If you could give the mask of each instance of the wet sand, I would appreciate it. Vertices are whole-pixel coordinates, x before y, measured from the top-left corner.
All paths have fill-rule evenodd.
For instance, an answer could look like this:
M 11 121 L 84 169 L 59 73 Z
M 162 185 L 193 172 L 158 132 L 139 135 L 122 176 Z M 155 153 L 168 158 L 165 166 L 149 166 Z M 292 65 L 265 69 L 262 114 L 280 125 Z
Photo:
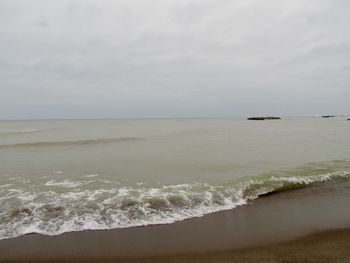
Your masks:
M 261 198 L 247 205 L 229 211 L 225 211 L 168 225 L 163 225 L 102 231 L 88 231 L 63 234 L 55 237 L 51 237 L 34 234 L 12 239 L 0 241 L 0 262 L 143 262 L 323 262 L 350 262 L 350 212 L 348 208 L 350 204 L 350 182 L 338 181 L 286 192 L 279 193 Z M 308 236 L 313 233 L 322 233 L 314 235 Z
M 350 229 L 327 231 L 310 235 L 287 242 L 267 245 L 260 247 L 255 247 L 217 252 L 196 254 L 190 254 L 170 256 L 164 256 L 145 258 L 139 258 L 119 261 L 117 262 L 134 263 L 138 262 L 145 263 L 157 263 L 166 262 L 179 263 L 192 262 L 213 263 L 222 262 L 241 263 L 243 262 L 248 263 L 253 262 L 264 263 L 341 263 L 350 262 Z
M 0 262 L 92 262 L 90 263 L 115 262 L 134 263 L 138 262 L 143 263 L 159 263 L 163 262 L 180 263 L 194 262 L 211 263 L 224 262 L 241 263 L 243 262 L 248 263 L 252 262 L 267 263 L 341 263 L 350 262 L 350 229 L 326 231 L 319 233 L 310 235 L 287 242 L 270 244 L 265 246 L 206 253 L 192 253 L 173 255 L 152 256 L 146 257 L 136 257 L 122 258 L 109 255 L 94 257 L 63 257 L 49 258 L 46 256 L 41 256 L 22 258 L 15 257 L 3 258 Z

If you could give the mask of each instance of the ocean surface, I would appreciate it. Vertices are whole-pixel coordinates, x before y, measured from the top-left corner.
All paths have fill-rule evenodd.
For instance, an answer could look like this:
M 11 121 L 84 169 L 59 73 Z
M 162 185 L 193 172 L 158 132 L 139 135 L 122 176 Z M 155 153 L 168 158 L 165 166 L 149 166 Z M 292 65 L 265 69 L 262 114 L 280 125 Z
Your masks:
M 120 228 L 158 224 L 166 224 L 215 212 L 234 208 L 251 202 L 261 196 L 302 187 L 308 187 L 336 180 L 338 185 L 349 184 L 350 174 L 350 122 L 343 118 L 327 118 L 285 118 L 281 120 L 259 121 L 249 121 L 242 118 L 158 119 L 80 120 L 0 121 L 0 240 L 32 233 L 55 235 L 71 231 Z

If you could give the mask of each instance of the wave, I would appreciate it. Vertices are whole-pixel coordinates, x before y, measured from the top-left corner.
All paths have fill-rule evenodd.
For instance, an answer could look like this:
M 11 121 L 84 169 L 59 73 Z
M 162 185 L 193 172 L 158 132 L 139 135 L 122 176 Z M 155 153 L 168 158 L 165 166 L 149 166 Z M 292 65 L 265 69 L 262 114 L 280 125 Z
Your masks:
M 12 238 L 30 233 L 38 233 L 48 235 L 57 235 L 65 232 L 76 231 L 121 228 L 159 224 L 166 224 L 219 211 L 231 209 L 246 204 L 250 201 L 266 195 L 338 179 L 350 179 L 349 171 L 340 170 L 322 174 L 314 174 L 313 169 L 306 175 L 294 175 L 295 171 L 287 173 L 283 175 L 267 174 L 256 177 L 248 177 L 232 183 L 223 185 L 213 185 L 198 183 L 172 185 L 155 188 L 121 187 L 107 188 L 113 184 L 106 182 L 103 188 L 93 190 L 80 188 L 83 186 L 94 182 L 90 181 L 75 181 L 66 179 L 62 181 L 49 181 L 44 184 L 47 188 L 52 186 L 64 188 L 68 191 L 55 191 L 31 192 L 20 189 L 9 189 L 0 200 L 0 239 Z
M 116 138 L 102 138 L 94 139 L 78 140 L 56 141 L 50 141 L 30 142 L 20 143 L 10 144 L 6 144 L 0 145 L 0 149 L 22 148 L 32 148 L 45 147 L 66 146 L 82 146 L 86 145 L 105 144 L 123 142 L 130 142 L 139 140 L 142 138 L 136 137 L 120 137 Z
M 1 131 L 0 136 L 3 135 L 15 135 L 35 133 L 40 131 L 41 130 L 33 129 L 28 129 L 24 130 L 12 131 L 6 132 L 2 132 Z

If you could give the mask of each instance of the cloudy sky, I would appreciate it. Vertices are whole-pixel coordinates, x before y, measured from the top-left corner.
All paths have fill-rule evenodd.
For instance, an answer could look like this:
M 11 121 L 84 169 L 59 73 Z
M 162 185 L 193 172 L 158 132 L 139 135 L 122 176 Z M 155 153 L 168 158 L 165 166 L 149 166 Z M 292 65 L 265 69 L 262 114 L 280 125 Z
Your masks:
M 0 0 L 0 119 L 47 118 L 146 117 L 219 116 L 240 116 L 269 114 L 282 115 L 349 114 L 350 110 L 350 0 L 108 0 Z

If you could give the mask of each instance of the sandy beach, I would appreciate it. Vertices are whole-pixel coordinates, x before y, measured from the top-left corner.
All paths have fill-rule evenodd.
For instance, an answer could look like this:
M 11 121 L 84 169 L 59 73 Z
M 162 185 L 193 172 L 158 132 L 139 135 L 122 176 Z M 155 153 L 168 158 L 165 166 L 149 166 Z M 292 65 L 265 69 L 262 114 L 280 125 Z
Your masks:
M 259 247 L 255 247 L 218 252 L 195 254 L 190 254 L 170 256 L 130 259 L 117 262 L 142 262 L 146 263 L 157 262 L 171 262 L 175 263 L 190 262 L 226 262 L 239 263 L 244 262 L 248 263 L 252 262 L 285 263 L 326 263 L 349 262 L 350 258 L 350 229 L 327 231 L 310 235 L 287 242 L 272 244 Z
M 148 263 L 165 262 L 181 263 L 190 262 L 244 262 L 248 263 L 252 262 L 287 263 L 328 263 L 349 262 L 350 258 L 350 229 L 342 229 L 338 230 L 332 230 L 305 236 L 288 242 L 276 243 L 258 247 L 253 247 L 242 249 L 236 249 L 224 251 L 204 253 L 192 253 L 173 255 L 152 256 L 144 257 L 119 257 L 108 254 L 95 257 L 74 256 L 60 257 L 51 257 L 47 255 L 45 250 L 42 251 L 42 255 L 28 255 L 28 257 L 3 257 L 0 261 L 3 262 L 93 262 L 123 262 L 127 263 L 140 262 Z M 68 246 L 66 249 L 69 250 Z
M 252 203 L 235 209 L 221 212 L 172 224 L 101 231 L 94 231 L 72 232 L 52 237 L 34 234 L 0 241 L 0 262 L 133 262 L 348 262 L 350 258 L 350 227 L 349 223 L 350 213 L 345 208 L 348 202 L 348 182 L 337 181 L 275 194 L 260 198 Z M 343 191 L 339 191 L 339 184 L 343 185 Z M 335 195 L 333 189 L 338 189 Z

